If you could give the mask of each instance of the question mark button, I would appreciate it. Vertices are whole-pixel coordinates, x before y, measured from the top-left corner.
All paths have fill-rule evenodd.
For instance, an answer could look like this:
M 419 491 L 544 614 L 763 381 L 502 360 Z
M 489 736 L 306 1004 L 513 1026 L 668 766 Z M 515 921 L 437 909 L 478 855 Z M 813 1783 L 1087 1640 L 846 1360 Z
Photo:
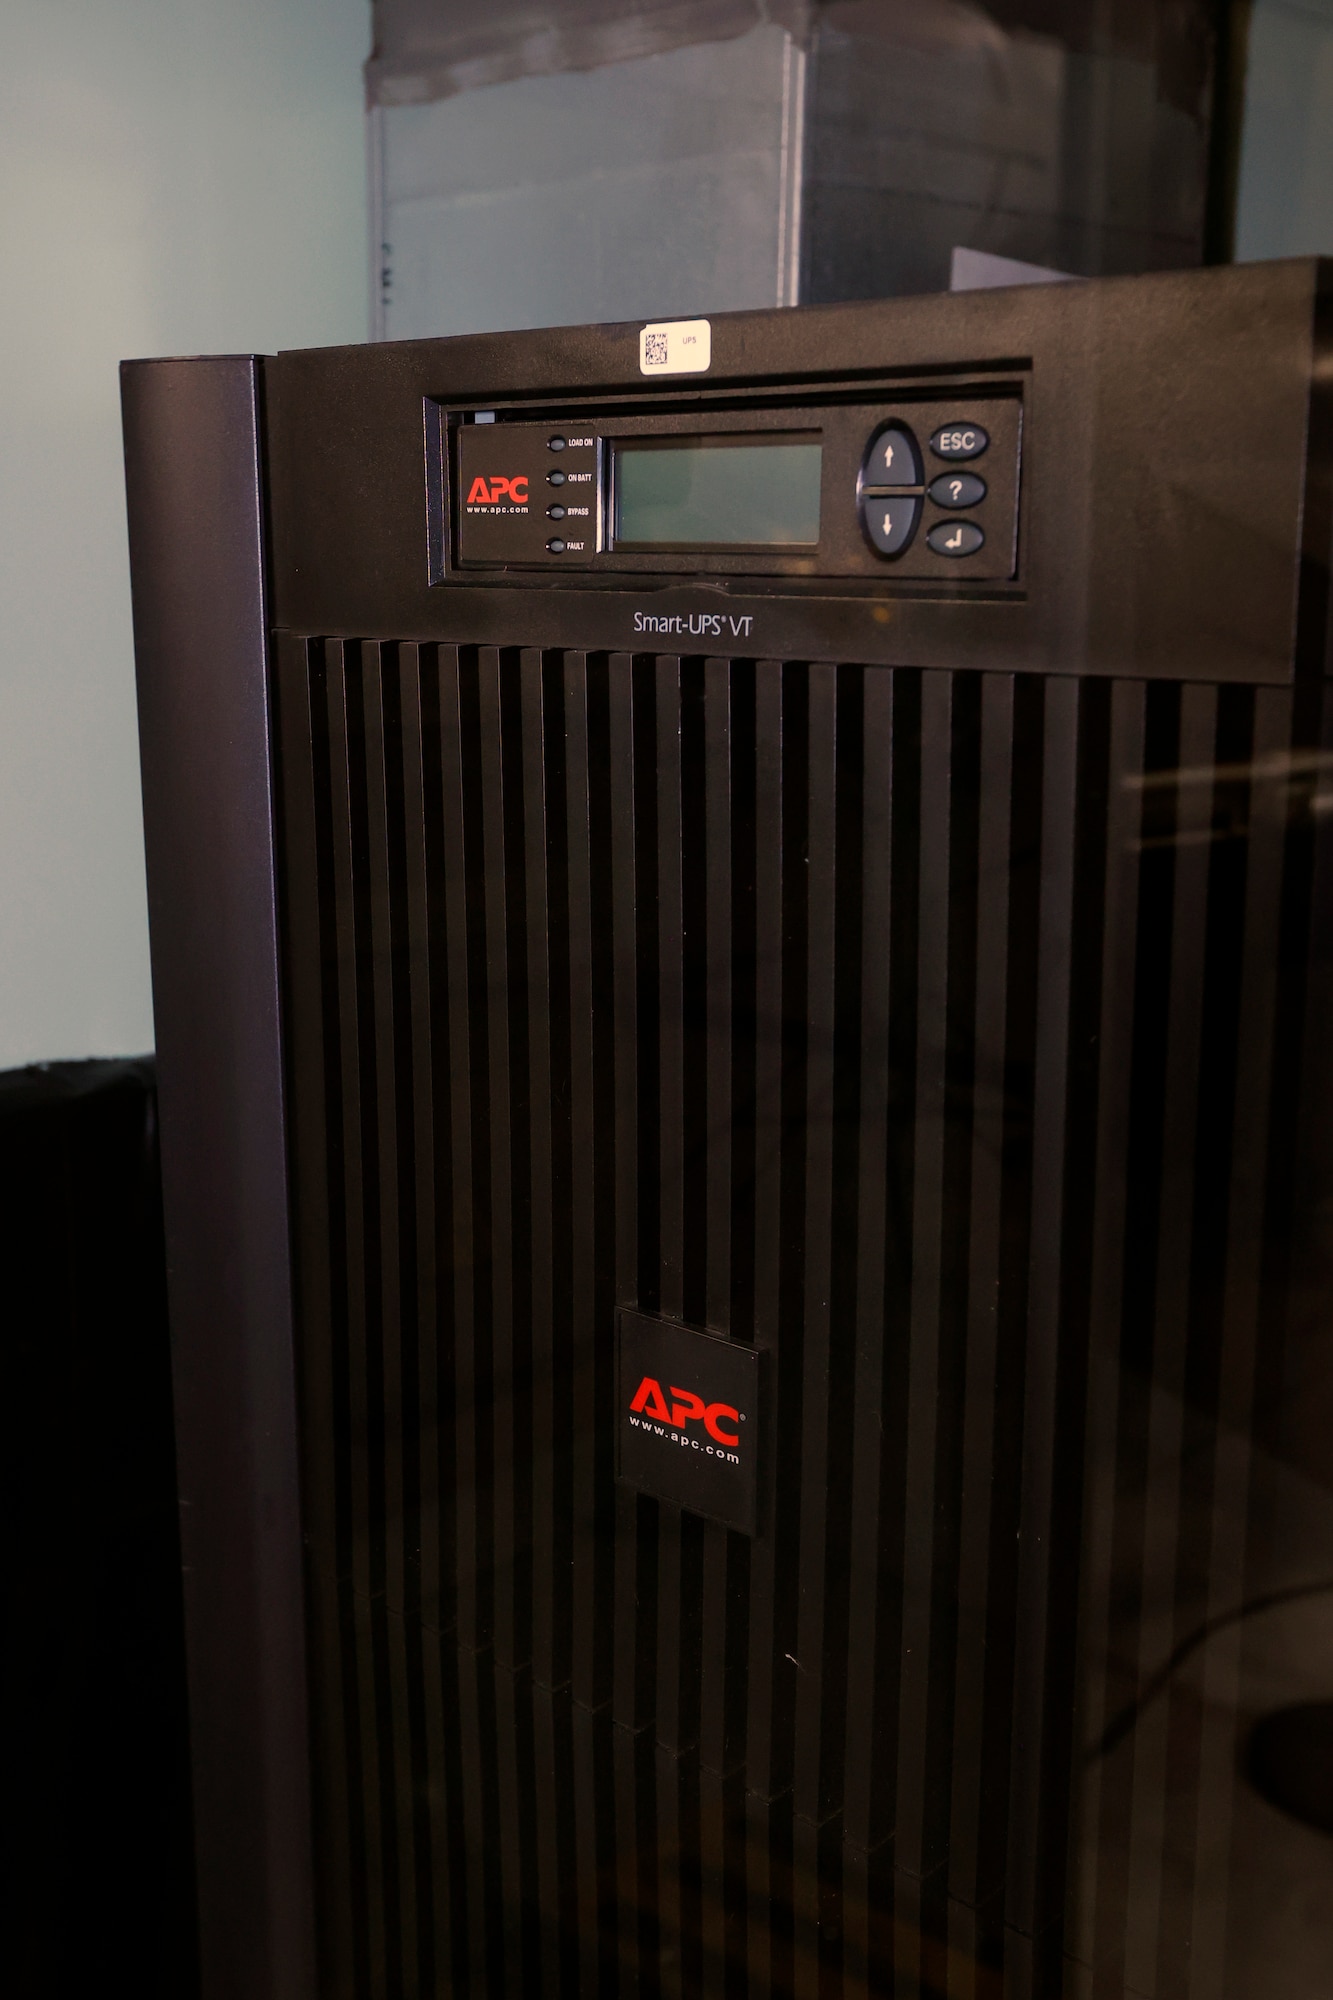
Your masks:
M 978 504 L 986 497 L 987 489 L 985 480 L 974 472 L 952 472 L 938 474 L 928 488 L 929 497 L 938 506 L 951 509 L 969 508 Z

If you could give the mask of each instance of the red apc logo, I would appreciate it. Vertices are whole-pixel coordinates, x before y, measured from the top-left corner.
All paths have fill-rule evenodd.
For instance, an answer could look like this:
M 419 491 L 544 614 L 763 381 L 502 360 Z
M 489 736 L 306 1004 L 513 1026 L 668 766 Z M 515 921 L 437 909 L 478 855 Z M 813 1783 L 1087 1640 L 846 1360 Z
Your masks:
M 730 1419 L 733 1424 L 739 1424 L 739 1412 L 733 1407 L 720 1402 L 707 1404 L 695 1393 L 672 1386 L 669 1391 L 674 1403 L 669 1411 L 658 1380 L 644 1376 L 630 1406 L 631 1413 L 648 1415 L 681 1430 L 688 1422 L 702 1420 L 709 1434 L 719 1443 L 735 1448 L 740 1442 L 738 1431 L 728 1432 L 720 1427 L 722 1419 Z
M 467 501 L 469 507 L 476 505 L 494 506 L 507 499 L 518 505 L 527 505 L 529 481 L 525 474 L 512 477 L 492 476 L 489 481 L 479 474 L 474 480 Z

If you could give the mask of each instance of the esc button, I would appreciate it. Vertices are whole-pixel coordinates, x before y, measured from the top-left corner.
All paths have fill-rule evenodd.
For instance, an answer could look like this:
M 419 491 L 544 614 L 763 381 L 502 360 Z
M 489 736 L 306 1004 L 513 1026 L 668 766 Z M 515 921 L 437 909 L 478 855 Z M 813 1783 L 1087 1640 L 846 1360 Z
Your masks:
M 885 556 L 897 556 L 909 545 L 915 532 L 921 508 L 921 500 L 914 496 L 897 497 L 888 496 L 880 498 L 867 498 L 863 504 L 863 519 L 866 531 L 874 547 Z
M 989 443 L 988 433 L 978 424 L 959 420 L 940 427 L 930 438 L 931 451 L 939 458 L 952 461 L 971 460 L 985 452 Z

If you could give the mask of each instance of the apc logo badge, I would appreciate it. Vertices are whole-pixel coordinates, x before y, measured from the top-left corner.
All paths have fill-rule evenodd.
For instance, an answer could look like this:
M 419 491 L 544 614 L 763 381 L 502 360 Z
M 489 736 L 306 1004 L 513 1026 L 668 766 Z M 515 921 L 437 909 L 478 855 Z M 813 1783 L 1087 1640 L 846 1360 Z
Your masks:
M 478 474 L 472 481 L 466 503 L 468 512 L 484 511 L 489 514 L 527 513 L 529 501 L 529 481 L 526 475 L 501 476 L 495 475 L 489 477 Z
M 756 1529 L 761 1426 L 760 1402 L 764 1357 L 758 1349 L 666 1320 L 623 1309 L 619 1314 L 617 1356 L 617 1476 L 639 1491 L 673 1503 L 751 1535 Z

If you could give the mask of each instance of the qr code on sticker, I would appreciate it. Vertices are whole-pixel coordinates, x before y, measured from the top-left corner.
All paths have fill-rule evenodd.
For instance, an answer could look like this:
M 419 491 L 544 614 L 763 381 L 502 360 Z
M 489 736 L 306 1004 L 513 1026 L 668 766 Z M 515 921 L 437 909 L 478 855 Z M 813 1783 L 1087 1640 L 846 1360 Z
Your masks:
M 643 364 L 644 368 L 666 366 L 668 359 L 668 338 L 665 331 L 645 331 L 643 338 Z

